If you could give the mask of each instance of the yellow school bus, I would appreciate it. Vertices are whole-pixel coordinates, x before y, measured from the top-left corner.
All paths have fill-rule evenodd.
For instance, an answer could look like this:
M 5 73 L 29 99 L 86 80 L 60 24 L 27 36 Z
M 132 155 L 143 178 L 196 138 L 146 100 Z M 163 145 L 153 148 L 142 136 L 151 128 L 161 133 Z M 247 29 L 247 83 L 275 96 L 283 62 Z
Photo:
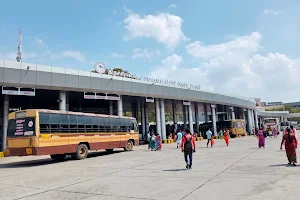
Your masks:
M 87 157 L 89 150 L 99 150 L 104 149 L 109 152 L 112 152 L 114 148 L 124 148 L 125 151 L 131 151 L 134 145 L 139 145 L 139 136 L 137 123 L 135 118 L 127 117 L 121 117 L 109 115 L 90 114 L 77 112 L 67 112 L 51 110 L 37 109 L 31 109 L 10 113 L 8 117 L 7 143 L 6 156 L 50 155 L 53 160 L 63 161 L 67 155 L 71 155 L 74 159 L 83 159 Z

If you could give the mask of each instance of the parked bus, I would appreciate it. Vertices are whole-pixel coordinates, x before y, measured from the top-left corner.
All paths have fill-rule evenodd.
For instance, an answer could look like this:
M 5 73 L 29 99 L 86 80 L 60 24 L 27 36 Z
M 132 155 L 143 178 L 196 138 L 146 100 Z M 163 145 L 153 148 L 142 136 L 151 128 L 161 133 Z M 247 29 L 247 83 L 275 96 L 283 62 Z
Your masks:
M 114 148 L 124 148 L 125 151 L 131 151 L 134 145 L 139 145 L 139 136 L 137 123 L 135 118 L 83 113 L 75 112 L 68 112 L 49 110 L 37 110 L 33 109 L 10 113 L 8 117 L 7 143 L 6 156 L 49 155 L 52 159 L 61 161 L 65 159 L 66 155 L 70 155 L 76 159 L 83 159 L 87 157 L 89 150 L 99 150 L 104 149 L 109 152 L 112 152 Z
M 272 135 L 272 132 L 273 128 L 277 129 L 278 131 L 280 130 L 279 123 L 279 119 L 277 118 L 264 118 L 263 122 L 263 126 L 265 130 L 270 134 L 268 135 Z
M 238 135 L 240 135 L 245 136 L 246 134 L 245 121 L 242 119 L 234 119 L 236 120 L 232 120 L 220 121 L 216 122 L 217 126 L 217 130 L 218 132 L 222 129 L 229 129 L 230 135 L 230 137 L 234 138 L 235 137 Z M 209 122 L 201 124 L 199 129 L 202 133 L 202 135 L 205 139 L 206 137 L 206 131 L 210 128 L 212 129 L 213 127 L 212 122 Z

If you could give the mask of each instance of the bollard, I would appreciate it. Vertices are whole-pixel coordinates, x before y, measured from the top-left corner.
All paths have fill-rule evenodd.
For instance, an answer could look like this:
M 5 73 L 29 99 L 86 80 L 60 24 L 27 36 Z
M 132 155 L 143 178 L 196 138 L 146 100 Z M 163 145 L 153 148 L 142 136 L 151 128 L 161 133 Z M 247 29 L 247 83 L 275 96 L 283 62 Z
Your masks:
M 0 158 L 3 158 L 4 156 L 4 152 L 0 152 Z

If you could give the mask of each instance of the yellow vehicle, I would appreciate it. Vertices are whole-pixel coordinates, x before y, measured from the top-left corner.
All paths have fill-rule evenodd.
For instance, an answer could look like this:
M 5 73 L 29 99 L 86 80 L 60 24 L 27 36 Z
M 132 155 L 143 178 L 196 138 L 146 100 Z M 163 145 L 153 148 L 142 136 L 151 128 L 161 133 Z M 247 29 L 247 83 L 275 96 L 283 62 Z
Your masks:
M 218 132 L 221 130 L 228 129 L 230 133 L 230 137 L 234 138 L 235 137 L 238 135 L 246 136 L 245 120 L 241 119 L 233 119 L 235 120 L 230 120 L 220 121 L 216 122 Z M 212 122 L 207 122 L 209 123 L 205 123 L 201 124 L 199 130 L 203 133 L 205 133 L 208 129 L 213 128 Z M 206 138 L 206 136 L 207 135 L 203 134 L 204 138 Z
M 231 135 L 236 136 L 236 135 L 240 135 L 245 136 L 246 134 L 245 120 L 241 119 L 233 119 L 235 120 L 231 120 L 231 125 L 229 129 Z
M 74 158 L 79 159 L 83 159 L 87 157 L 89 150 L 97 150 L 104 149 L 109 152 L 112 152 L 114 148 L 124 148 L 125 152 L 133 149 L 133 146 L 139 144 L 139 136 L 137 123 L 135 118 L 83 113 L 75 112 L 68 112 L 49 110 L 39 110 L 33 109 L 10 113 L 8 117 L 7 143 L 6 156 L 17 156 L 40 155 L 50 155 L 52 159 L 61 161 L 65 159 L 66 155 L 70 155 Z

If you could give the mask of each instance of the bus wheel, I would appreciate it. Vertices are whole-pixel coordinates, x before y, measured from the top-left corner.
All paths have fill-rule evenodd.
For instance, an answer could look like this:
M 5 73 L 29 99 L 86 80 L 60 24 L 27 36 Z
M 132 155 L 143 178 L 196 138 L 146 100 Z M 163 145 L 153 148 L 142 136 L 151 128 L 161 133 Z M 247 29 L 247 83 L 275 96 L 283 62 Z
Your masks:
M 88 148 L 86 144 L 79 144 L 77 148 L 76 152 L 72 157 L 78 160 L 85 159 L 87 157 L 88 153 Z
M 115 149 L 106 149 L 105 148 L 106 152 L 111 153 L 113 153 L 113 150 Z
M 133 147 L 133 142 L 130 140 L 128 140 L 128 141 L 125 147 L 124 146 L 124 151 L 132 151 Z
M 65 159 L 66 155 L 67 154 L 58 154 L 54 155 L 50 155 L 51 158 L 56 161 L 63 161 Z

